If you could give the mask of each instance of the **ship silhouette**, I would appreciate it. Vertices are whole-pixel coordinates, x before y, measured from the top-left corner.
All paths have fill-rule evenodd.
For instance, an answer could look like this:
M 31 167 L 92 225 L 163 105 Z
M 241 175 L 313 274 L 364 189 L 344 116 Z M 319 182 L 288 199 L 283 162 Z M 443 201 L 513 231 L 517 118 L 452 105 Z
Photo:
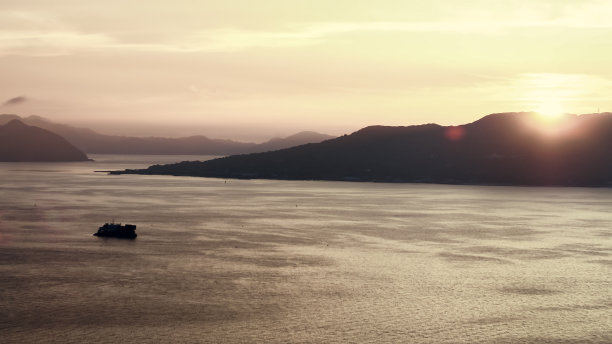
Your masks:
M 112 222 L 110 223 L 106 223 L 99 228 L 97 232 L 92 235 L 102 237 L 110 237 L 130 239 L 134 239 L 138 236 L 135 232 L 136 228 L 136 225 L 128 224 L 123 225 L 120 223 L 116 223 Z

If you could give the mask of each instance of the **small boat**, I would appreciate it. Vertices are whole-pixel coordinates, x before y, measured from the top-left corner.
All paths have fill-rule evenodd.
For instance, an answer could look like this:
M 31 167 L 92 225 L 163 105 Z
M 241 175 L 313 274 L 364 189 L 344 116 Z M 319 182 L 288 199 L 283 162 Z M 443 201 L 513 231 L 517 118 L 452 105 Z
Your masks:
M 135 233 L 136 225 L 126 224 L 121 226 L 121 223 L 116 223 L 112 222 L 110 223 L 106 223 L 99 228 L 97 232 L 93 234 L 94 236 L 105 237 L 111 237 L 120 238 L 133 239 L 137 237 L 137 234 Z

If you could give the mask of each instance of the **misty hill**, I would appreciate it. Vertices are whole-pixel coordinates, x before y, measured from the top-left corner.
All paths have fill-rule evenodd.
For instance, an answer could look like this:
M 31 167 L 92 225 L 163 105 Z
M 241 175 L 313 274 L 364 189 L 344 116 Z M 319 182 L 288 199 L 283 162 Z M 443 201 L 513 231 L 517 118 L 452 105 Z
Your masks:
M 309 144 L 272 152 L 233 156 L 202 162 L 187 162 L 165 165 L 156 165 L 143 170 L 118 171 L 114 173 L 158 174 L 229 178 L 244 178 L 405 182 L 459 183 L 525 185 L 612 185 L 612 114 L 569 115 L 555 122 L 542 120 L 534 113 L 502 113 L 487 116 L 470 124 L 453 127 L 446 127 L 434 124 L 402 127 L 370 126 L 345 136 L 315 144 Z
M 328 135 L 319 133 L 312 131 L 303 131 L 296 134 L 287 137 L 281 138 L 274 138 L 270 140 L 257 145 L 257 147 L 252 151 L 253 153 L 270 151 L 283 149 L 301 145 L 309 143 L 318 143 L 330 139 L 335 138 L 335 136 Z
M 46 129 L 60 135 L 77 147 L 87 153 L 98 154 L 179 154 L 202 155 L 228 155 L 261 152 L 286 148 L 307 143 L 320 142 L 334 137 L 333 136 L 312 132 L 303 132 L 284 138 L 278 138 L 262 143 L 248 143 L 219 139 L 211 139 L 204 136 L 194 136 L 179 138 L 147 137 L 130 137 L 101 134 L 86 128 L 78 128 L 53 122 L 38 116 L 31 116 L 24 118 L 14 115 L 0 115 L 0 125 L 14 119 L 21 119 L 24 123 Z
M 86 155 L 60 136 L 47 130 L 32 126 L 26 125 L 17 119 L 13 119 L 7 123 L 0 126 L 0 161 L 10 162 L 27 161 L 84 161 L 88 160 Z

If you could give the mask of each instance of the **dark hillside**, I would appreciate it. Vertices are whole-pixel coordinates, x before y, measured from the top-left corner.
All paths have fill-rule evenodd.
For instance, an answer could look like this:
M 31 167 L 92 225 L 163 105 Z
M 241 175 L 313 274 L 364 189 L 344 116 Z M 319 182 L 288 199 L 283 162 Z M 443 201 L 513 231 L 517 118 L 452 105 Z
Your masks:
M 37 127 L 26 125 L 16 119 L 14 119 L 0 127 L 0 161 L 14 162 L 23 161 L 84 161 L 88 160 L 87 156 L 59 135 Z
M 316 144 L 309 144 L 272 152 L 233 156 L 202 162 L 184 162 L 176 164 L 152 166 L 145 170 L 119 171 L 114 173 L 161 174 L 229 178 L 244 178 L 416 182 L 534 185 L 612 185 L 612 114 L 567 116 L 555 122 L 545 122 L 532 113 L 504 113 L 490 115 L 472 123 L 454 127 L 445 127 L 433 124 L 403 127 L 372 126 L 360 130 L 352 134 Z

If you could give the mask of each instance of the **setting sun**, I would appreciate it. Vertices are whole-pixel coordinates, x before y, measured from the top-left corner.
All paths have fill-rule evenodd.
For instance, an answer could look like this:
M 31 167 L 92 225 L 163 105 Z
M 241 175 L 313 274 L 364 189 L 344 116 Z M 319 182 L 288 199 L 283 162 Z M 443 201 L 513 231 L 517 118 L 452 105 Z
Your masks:
M 563 106 L 558 102 L 551 101 L 549 102 L 543 102 L 536 108 L 536 112 L 542 116 L 546 118 L 553 119 L 558 118 L 562 116 L 564 112 Z

